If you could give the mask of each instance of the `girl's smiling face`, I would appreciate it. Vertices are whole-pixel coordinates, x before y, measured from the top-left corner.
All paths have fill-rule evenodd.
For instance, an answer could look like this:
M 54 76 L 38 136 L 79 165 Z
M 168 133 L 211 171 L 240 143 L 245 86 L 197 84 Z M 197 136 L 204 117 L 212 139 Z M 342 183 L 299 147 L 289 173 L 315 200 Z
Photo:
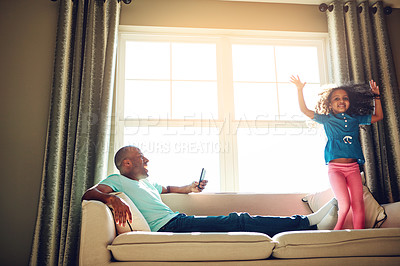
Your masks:
M 338 89 L 338 90 L 333 91 L 330 96 L 330 102 L 329 106 L 333 113 L 336 114 L 345 112 L 349 109 L 350 105 L 349 97 L 346 91 L 342 89 Z

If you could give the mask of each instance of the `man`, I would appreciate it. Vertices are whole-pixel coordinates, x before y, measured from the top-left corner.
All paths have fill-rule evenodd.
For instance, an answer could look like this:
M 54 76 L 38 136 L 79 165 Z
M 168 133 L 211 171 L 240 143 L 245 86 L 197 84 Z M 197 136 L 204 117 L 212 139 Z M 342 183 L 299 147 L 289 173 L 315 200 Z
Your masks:
M 337 215 L 337 201 L 333 199 L 321 208 L 318 212 L 306 216 L 296 215 L 289 217 L 257 216 L 251 216 L 246 213 L 232 213 L 227 216 L 209 216 L 205 217 L 189 216 L 173 211 L 161 201 L 160 193 L 180 193 L 187 194 L 191 192 L 200 193 L 207 184 L 207 179 L 199 183 L 195 182 L 186 186 L 162 186 L 147 179 L 148 175 L 147 164 L 149 160 L 141 153 L 140 149 L 134 146 L 127 146 L 122 148 L 116 153 L 114 161 L 120 174 L 111 175 L 93 187 L 87 190 L 83 196 L 82 200 L 97 200 L 101 201 L 114 209 L 114 217 L 116 222 L 124 226 L 128 221 L 132 223 L 132 216 L 129 207 L 117 196 L 109 193 L 116 192 L 124 192 L 133 202 L 147 221 L 152 231 L 175 232 L 232 232 L 236 231 L 259 232 L 272 236 L 278 233 L 286 231 L 323 229 L 333 229 L 336 223 Z

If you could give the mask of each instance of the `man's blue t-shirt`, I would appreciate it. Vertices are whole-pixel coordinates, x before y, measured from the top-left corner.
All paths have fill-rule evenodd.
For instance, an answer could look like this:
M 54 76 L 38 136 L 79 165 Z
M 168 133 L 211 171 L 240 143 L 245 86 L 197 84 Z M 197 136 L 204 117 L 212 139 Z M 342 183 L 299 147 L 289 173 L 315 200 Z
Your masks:
M 339 158 L 350 158 L 357 159 L 357 162 L 361 165 L 365 163 L 365 160 L 362 151 L 361 144 L 359 138 L 359 125 L 371 125 L 371 115 L 357 116 L 351 116 L 345 113 L 323 115 L 314 113 L 314 118 L 313 120 L 324 125 L 325 132 L 328 139 L 325 149 L 325 160 L 328 164 L 331 160 Z
M 162 202 L 161 198 L 162 186 L 154 182 L 144 179 L 137 181 L 118 174 L 112 174 L 99 183 L 109 186 L 116 192 L 124 192 L 132 201 L 145 218 L 152 232 L 156 232 L 169 221 L 179 213 L 177 212 L 173 212 L 167 205 Z

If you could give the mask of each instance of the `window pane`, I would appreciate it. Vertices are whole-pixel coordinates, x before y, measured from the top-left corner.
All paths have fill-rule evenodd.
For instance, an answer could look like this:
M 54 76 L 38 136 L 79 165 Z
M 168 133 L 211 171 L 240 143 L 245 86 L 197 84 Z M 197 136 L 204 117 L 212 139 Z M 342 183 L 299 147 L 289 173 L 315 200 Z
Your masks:
M 233 78 L 234 81 L 247 81 L 270 82 L 275 82 L 275 70 L 274 55 L 274 51 L 272 46 L 253 45 L 232 45 Z
M 276 46 L 276 58 L 277 78 L 278 82 L 287 82 L 291 75 L 299 75 L 302 81 L 306 81 L 308 83 L 320 83 L 319 75 L 318 58 L 317 47 L 304 47 L 282 46 Z
M 215 128 L 207 129 L 199 127 L 182 128 L 172 127 L 125 127 L 125 134 L 124 145 L 134 145 L 140 148 L 145 157 L 149 159 L 148 167 L 149 173 L 149 177 L 164 185 L 175 185 L 180 186 L 187 185 L 194 181 L 198 181 L 202 168 L 206 168 L 206 179 L 209 181 L 205 192 L 216 192 L 220 190 L 219 153 L 219 141 L 218 130 Z
M 125 79 L 170 79 L 170 44 L 163 42 L 148 42 L 128 41 L 126 44 L 126 48 Z
M 280 116 L 280 120 L 303 120 L 308 119 L 300 110 L 298 100 L 298 96 L 296 87 L 292 84 L 286 84 L 278 84 L 279 92 L 279 100 Z
M 276 120 L 278 113 L 277 96 L 275 84 L 251 83 L 234 83 L 235 118 L 237 120 Z
M 303 92 L 306 104 L 309 109 L 314 110 L 315 110 L 316 105 L 319 98 L 318 94 L 323 91 L 322 90 L 320 84 L 306 84 L 306 85 L 303 90 Z
M 173 118 L 180 119 L 198 119 L 213 118 L 218 119 L 217 85 L 216 82 L 194 82 L 185 81 L 181 82 L 173 82 L 172 89 L 172 102 L 173 110 L 172 108 Z
M 216 44 L 187 43 L 172 43 L 172 80 L 216 80 Z
M 169 82 L 163 81 L 137 81 L 127 80 L 125 84 L 125 95 L 124 99 L 125 103 L 124 108 L 125 118 L 167 118 L 170 111 L 170 88 Z
M 183 118 L 190 119 L 198 119 L 213 118 L 218 119 L 218 101 L 217 82 L 207 82 L 177 81 L 172 83 L 172 118 L 183 119 Z
M 279 100 L 280 116 L 280 120 L 309 120 L 309 118 L 300 111 L 298 100 L 297 91 L 296 87 L 293 84 L 284 83 L 278 84 L 279 92 Z M 320 92 L 320 88 L 319 84 L 306 84 L 306 85 L 303 91 L 306 104 L 309 109 L 314 111 L 318 98 L 318 93 Z
M 279 91 L 279 104 L 280 116 L 280 120 L 304 120 L 305 118 L 300 111 L 298 98 L 297 95 L 297 91 L 296 87 L 292 84 L 280 84 L 278 85 Z
M 271 129 L 263 134 L 249 133 L 249 129 L 238 129 L 238 156 L 239 178 L 239 186 L 241 192 L 284 193 L 290 193 L 320 191 L 329 187 L 329 183 L 324 158 L 325 139 L 322 127 L 315 127 L 311 128 L 281 128 Z

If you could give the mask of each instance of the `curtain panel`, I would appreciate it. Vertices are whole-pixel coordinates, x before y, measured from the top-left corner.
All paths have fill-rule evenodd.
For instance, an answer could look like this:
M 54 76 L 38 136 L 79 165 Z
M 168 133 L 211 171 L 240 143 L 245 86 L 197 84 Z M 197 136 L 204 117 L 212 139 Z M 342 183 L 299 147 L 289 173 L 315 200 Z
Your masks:
M 349 82 L 360 83 L 365 83 L 372 79 L 376 81 L 380 88 L 384 120 L 360 130 L 361 140 L 366 161 L 364 168 L 366 179 L 366 183 L 377 200 L 381 203 L 400 201 L 400 100 L 399 91 L 390 44 L 387 31 L 383 4 L 381 0 L 370 6 L 367 0 L 358 5 L 356 0 L 346 1 L 334 0 L 326 12 L 328 24 L 328 30 L 330 42 L 331 62 L 331 81 L 339 86 Z
M 60 0 L 53 80 L 46 146 L 38 211 L 30 261 L 30 265 L 77 265 L 79 241 L 80 237 L 81 205 L 81 198 L 86 189 L 99 181 L 106 173 L 110 129 L 112 94 L 115 72 L 117 37 L 117 31 L 119 23 L 120 3 L 116 0 Z

